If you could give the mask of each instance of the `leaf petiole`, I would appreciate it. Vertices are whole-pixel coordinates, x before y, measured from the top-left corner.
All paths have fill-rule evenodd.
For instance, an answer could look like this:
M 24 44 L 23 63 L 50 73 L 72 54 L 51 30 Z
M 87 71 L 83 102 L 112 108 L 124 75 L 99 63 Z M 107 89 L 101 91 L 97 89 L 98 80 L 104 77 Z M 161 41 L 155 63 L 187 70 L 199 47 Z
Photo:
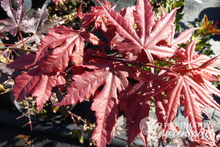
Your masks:
M 125 63 L 133 65 L 142 66 L 146 66 L 160 69 L 164 70 L 171 71 L 171 69 L 166 67 L 156 66 L 151 64 L 147 64 L 139 63 L 133 61 L 129 61 L 113 58 L 109 58 L 98 56 L 92 55 L 92 57 L 97 58 L 104 59 L 108 60 L 115 61 L 123 63 Z

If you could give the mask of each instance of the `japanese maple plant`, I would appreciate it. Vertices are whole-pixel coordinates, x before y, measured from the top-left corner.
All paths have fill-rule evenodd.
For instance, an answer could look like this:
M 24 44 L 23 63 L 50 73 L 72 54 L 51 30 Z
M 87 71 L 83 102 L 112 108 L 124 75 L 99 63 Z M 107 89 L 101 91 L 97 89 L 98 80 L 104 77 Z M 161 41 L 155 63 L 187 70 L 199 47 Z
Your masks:
M 120 111 L 126 118 L 126 127 L 127 143 L 130 144 L 138 135 L 147 146 L 148 142 L 147 136 L 141 129 L 140 124 L 141 120 L 149 116 L 151 106 L 155 106 L 155 112 L 158 122 L 162 124 L 162 128 L 165 133 L 171 130 L 178 132 L 179 128 L 173 122 L 176 117 L 178 108 L 184 105 L 184 115 L 188 120 L 193 132 L 201 135 L 191 135 L 189 138 L 194 145 L 199 144 L 203 146 L 208 145 L 213 146 L 217 143 L 211 123 L 208 127 L 202 126 L 203 118 L 202 114 L 207 114 L 205 108 L 210 107 L 220 111 L 220 105 L 213 99 L 213 95 L 220 97 L 220 92 L 212 83 L 212 81 L 218 81 L 218 76 L 220 72 L 216 67 L 220 65 L 218 60 L 219 56 L 210 57 L 202 54 L 198 54 L 195 50 L 196 45 L 203 33 L 193 37 L 193 31 L 202 30 L 207 33 L 215 33 L 219 31 L 213 27 L 206 21 L 203 28 L 191 28 L 179 33 L 178 37 L 175 37 L 176 22 L 175 24 L 177 8 L 165 13 L 161 7 L 162 12 L 160 16 L 156 16 L 150 4 L 147 0 L 138 0 L 136 6 L 126 7 L 117 12 L 113 9 L 116 8 L 106 1 L 100 2 L 100 6 L 91 7 L 90 13 L 82 13 L 79 8 L 78 16 L 82 21 L 80 30 L 75 30 L 62 25 L 49 29 L 47 34 L 40 41 L 36 51 L 28 49 L 23 40 L 23 47 L 26 54 L 22 55 L 12 62 L 7 64 L 8 67 L 17 70 L 22 70 L 23 72 L 15 78 L 15 84 L 12 90 L 15 100 L 19 101 L 23 100 L 28 96 L 34 97 L 36 101 L 38 112 L 42 109 L 44 104 L 49 101 L 51 96 L 54 91 L 54 87 L 58 87 L 63 95 L 63 99 L 53 105 L 59 106 L 72 105 L 82 102 L 87 99 L 93 100 L 91 110 L 95 112 L 96 122 L 96 127 L 93 132 L 92 139 L 96 144 L 97 147 L 102 147 L 110 143 L 113 136 L 113 129 Z M 9 8 L 5 8 L 10 19 L 0 21 L 4 24 L 2 32 L 9 32 L 15 36 L 17 32 L 27 32 L 35 34 L 36 26 L 41 21 L 27 18 L 25 17 L 21 6 L 16 10 L 20 13 L 15 15 L 15 11 Z M 5 6 L 8 0 L 2 0 L 2 6 Z M 45 13 L 38 13 L 38 15 L 44 16 Z M 165 139 L 166 135 L 162 137 Z

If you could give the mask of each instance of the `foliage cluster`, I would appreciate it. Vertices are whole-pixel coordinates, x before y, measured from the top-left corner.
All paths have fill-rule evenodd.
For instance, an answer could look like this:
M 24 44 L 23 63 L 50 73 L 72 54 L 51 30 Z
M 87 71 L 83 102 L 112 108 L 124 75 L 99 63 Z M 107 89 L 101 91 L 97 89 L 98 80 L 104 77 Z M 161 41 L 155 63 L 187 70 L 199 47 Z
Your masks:
M 212 81 L 217 81 L 220 72 L 217 68 L 219 65 L 219 56 L 209 57 L 208 55 L 196 53 L 196 45 L 201 42 L 202 37 L 207 34 L 220 32 L 208 18 L 204 17 L 203 27 L 191 28 L 183 31 L 176 36 L 177 8 L 173 7 L 167 11 L 161 8 L 159 14 L 152 10 L 153 8 L 147 0 L 138 0 L 135 6 L 127 7 L 118 12 L 114 11 L 115 6 L 113 6 L 107 1 L 99 2 L 101 6 L 92 7 L 89 13 L 83 13 L 80 5 L 77 16 L 82 20 L 80 29 L 74 29 L 60 24 L 58 20 L 55 20 L 47 31 L 46 35 L 42 33 L 47 22 L 46 20 L 49 15 L 46 10 L 38 9 L 32 18 L 28 18 L 25 13 L 22 0 L 17 0 L 18 6 L 16 9 L 12 8 L 10 1 L 6 0 L 1 0 L 1 7 L 6 11 L 9 18 L 0 21 L 3 25 L 1 31 L 2 35 L 7 32 L 13 36 L 17 36 L 21 40 L 12 45 L 4 44 L 1 54 L 1 62 L 6 63 L 8 68 L 23 71 L 14 79 L 15 83 L 12 89 L 15 100 L 19 101 L 23 100 L 27 97 L 33 97 L 36 103 L 39 112 L 46 102 L 50 101 L 58 107 L 77 104 L 89 99 L 93 102 L 91 108 L 95 112 L 96 120 L 96 127 L 93 132 L 92 139 L 98 147 L 102 147 L 111 142 L 114 133 L 113 132 L 119 112 L 122 112 L 126 118 L 126 132 L 128 145 L 138 136 L 142 138 L 143 142 L 147 145 L 149 141 L 139 126 L 141 120 L 149 116 L 149 112 L 152 105 L 155 107 L 155 112 L 158 122 L 162 124 L 161 129 L 166 133 L 171 130 L 178 132 L 179 128 L 173 122 L 176 117 L 177 111 L 180 106 L 184 106 L 184 115 L 188 120 L 191 128 L 186 128 L 189 132 L 191 131 L 201 135 L 189 136 L 191 142 L 187 145 L 206 145 L 213 146 L 217 144 L 211 123 L 206 128 L 201 125 L 203 120 L 202 113 L 207 114 L 205 108 L 210 107 L 220 111 L 220 105 L 214 101 L 212 95 L 220 97 L 220 93 L 218 89 L 212 85 Z M 62 97 L 57 101 L 53 101 L 50 96 L 57 92 L 57 88 Z M 12 58 L 17 55 L 19 58 Z M 53 28 L 55 24 L 59 25 Z M 63 0 L 57 1 L 62 3 Z M 26 38 L 22 37 L 27 34 Z

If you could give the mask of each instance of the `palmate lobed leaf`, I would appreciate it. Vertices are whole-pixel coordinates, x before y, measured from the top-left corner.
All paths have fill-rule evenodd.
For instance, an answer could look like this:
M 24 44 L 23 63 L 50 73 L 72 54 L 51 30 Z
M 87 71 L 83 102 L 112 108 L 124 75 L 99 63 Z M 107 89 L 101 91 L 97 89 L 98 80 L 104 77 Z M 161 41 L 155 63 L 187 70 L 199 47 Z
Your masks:
M 75 75 L 72 77 L 73 81 L 71 82 L 70 83 L 67 88 L 68 92 L 68 93 L 59 104 L 60 106 L 62 105 L 71 104 L 75 104 L 79 102 L 82 102 L 85 98 L 89 98 L 92 95 L 94 95 L 95 91 L 104 83 L 106 79 L 109 74 L 109 70 L 105 69 L 101 69 L 90 72 L 86 72 L 80 75 Z
M 110 66 L 106 63 L 107 68 L 103 69 L 104 68 L 93 70 L 95 71 L 86 72 L 80 75 L 73 76 L 73 80 L 66 89 L 68 89 L 68 93 L 61 102 L 56 105 L 60 106 L 63 105 L 74 104 L 78 102 L 82 102 L 86 98 L 90 98 L 90 96 L 94 94 L 94 101 L 92 105 L 91 110 L 95 111 L 97 126 L 93 134 L 92 139 L 96 142 L 97 146 L 104 146 L 111 141 L 112 133 L 115 122 L 116 124 L 116 120 L 118 113 L 118 104 L 119 106 L 118 94 L 127 87 L 128 83 L 126 78 L 127 74 L 127 68 L 122 65 L 117 65 L 117 64 Z M 104 86 L 100 91 L 99 86 Z M 96 90 L 99 92 L 95 95 Z M 97 69 L 99 66 L 97 64 Z M 117 69 L 123 70 L 121 71 Z
M 127 87 L 128 83 L 127 79 L 126 78 L 127 72 L 122 72 L 117 69 L 121 69 L 125 68 L 122 66 L 118 66 L 111 70 L 112 71 L 108 76 L 105 82 L 105 84 L 103 88 L 99 94 L 95 97 L 91 109 L 95 111 L 95 115 L 97 119 L 97 124 L 98 124 L 94 131 L 92 138 L 94 140 L 95 140 L 98 147 L 105 146 L 107 142 L 109 144 L 113 135 L 113 128 L 116 122 L 116 120 L 118 113 L 118 105 L 119 103 L 118 98 L 118 94 L 116 93 L 119 93 Z M 102 109 L 99 108 L 104 108 Z
M 166 106 L 166 117 L 167 115 L 165 122 L 167 124 L 172 124 L 172 123 L 176 117 L 178 107 L 181 105 L 184 105 L 184 114 L 188 119 L 193 131 L 198 134 L 203 130 L 202 125 L 202 119 L 203 119 L 202 115 L 203 111 L 205 114 L 204 108 L 209 107 L 211 107 L 217 110 L 220 110 L 220 108 L 219 104 L 214 101 L 212 96 L 211 96 L 213 93 L 209 91 L 204 87 L 198 84 L 204 81 L 194 81 L 194 78 L 192 79 L 186 76 L 178 76 L 177 81 L 171 87 L 172 90 L 165 91 L 168 93 L 168 102 Z M 202 139 L 201 136 L 194 136 L 195 137 L 194 139 L 198 140 Z M 165 129 L 166 132 L 174 126 L 168 126 Z
M 41 28 L 44 27 L 46 19 L 48 18 L 49 14 L 47 11 L 47 10 L 40 8 L 38 8 L 34 14 L 35 22 L 34 21 L 34 26 L 33 26 L 29 28 L 28 28 L 27 32 L 32 33 L 33 33 L 33 36 L 30 37 L 28 41 L 31 42 L 31 41 L 35 41 L 37 45 L 40 45 L 40 37 L 41 39 L 40 33 L 42 32 Z
M 12 90 L 13 91 L 14 99 L 19 101 L 25 99 L 25 97 L 31 96 L 36 97 L 37 108 L 39 112 L 42 108 L 43 108 L 43 106 L 49 99 L 52 93 L 52 88 L 58 85 L 62 85 L 66 82 L 64 78 L 61 74 L 58 73 L 53 75 L 46 75 L 42 74 L 42 72 L 37 69 L 33 69 L 23 73 L 16 78 L 15 81 L 15 85 Z
M 165 123 L 166 115 L 165 107 L 169 101 L 165 102 L 166 98 L 161 93 L 172 85 L 172 83 L 176 81 L 176 76 L 171 74 L 160 74 L 164 72 L 165 71 L 161 71 L 156 74 L 153 74 L 149 71 L 143 71 L 135 77 L 135 80 L 139 81 L 138 83 L 126 89 L 121 95 L 119 101 L 120 99 L 120 106 L 121 110 L 123 110 L 127 118 L 127 124 L 126 126 L 128 139 L 127 140 L 129 144 L 134 140 L 136 136 L 141 135 L 141 133 L 147 133 L 145 132 L 140 132 L 144 130 L 140 130 L 139 125 L 142 119 L 143 119 L 149 116 L 150 106 L 152 98 L 153 97 L 154 97 L 156 105 L 156 113 L 158 121 L 159 122 L 163 124 Z M 163 80 L 168 77 L 173 78 L 168 81 Z
M 187 46 L 184 55 L 185 55 L 184 59 L 180 59 L 180 61 L 176 63 L 178 64 L 173 66 L 173 70 L 177 72 L 177 80 L 173 84 L 169 90 L 165 90 L 168 94 L 168 103 L 166 109 L 166 113 L 167 117 L 165 122 L 169 124 L 176 118 L 177 109 L 180 105 L 184 105 L 185 108 L 184 113 L 186 118 L 188 118 L 189 122 L 192 126 L 192 130 L 198 134 L 204 129 L 201 125 L 203 117 L 201 116 L 204 111 L 205 114 L 204 108 L 211 107 L 219 111 L 220 107 L 218 103 L 214 100 L 212 96 L 213 94 L 219 96 L 220 93 L 219 90 L 210 83 L 213 79 L 208 77 L 215 77 L 216 75 L 220 75 L 220 72 L 215 68 L 218 64 L 215 63 L 219 57 L 217 56 L 213 58 L 209 58 L 208 56 L 204 55 L 199 55 L 195 52 L 195 48 L 196 40 L 194 40 Z M 194 136 L 192 139 L 198 140 L 202 142 L 201 136 Z M 208 72 L 212 70 L 216 72 Z M 166 132 L 169 128 L 165 128 Z
M 12 8 L 12 5 L 11 0 L 2 0 L 1 2 L 1 6 L 6 12 L 9 18 L 4 19 L 6 20 L 1 20 L 0 22 L 4 24 L 4 26 L 1 31 L 2 32 L 11 32 L 9 33 L 13 36 L 16 36 L 18 29 L 25 32 L 26 31 L 34 25 L 35 21 L 35 19 L 30 19 L 25 15 L 25 11 L 23 5 L 23 0 L 16 0 L 15 2 L 18 7 L 16 9 Z
M 117 33 L 125 39 L 126 46 L 122 46 L 124 45 L 119 43 L 118 47 L 116 43 L 116 47 L 120 52 L 120 50 L 124 50 L 126 48 L 127 44 L 132 44 L 130 45 L 135 46 L 130 52 L 133 53 L 138 52 L 139 55 L 143 49 L 144 50 L 150 59 L 151 63 L 153 59 L 151 54 L 156 55 L 154 56 L 165 57 L 172 56 L 175 51 L 175 49 L 165 46 L 158 44 L 160 41 L 165 40 L 168 36 L 173 31 L 176 10 L 172 10 L 171 12 L 166 14 L 161 18 L 158 21 L 155 17 L 151 7 L 148 1 L 144 0 L 139 0 L 136 6 L 133 10 L 128 12 L 132 14 L 126 14 L 134 17 L 127 18 L 109 8 L 107 8 L 102 2 L 101 4 L 106 13 L 108 20 L 112 25 L 116 26 Z M 130 22 L 135 22 L 135 24 L 131 24 Z M 137 28 L 134 28 L 136 24 Z
M 95 142 L 96 140 L 96 145 L 102 147 L 100 146 L 105 146 L 107 142 L 109 144 L 113 135 L 112 133 L 114 125 L 115 125 L 117 116 L 118 114 L 118 104 L 117 93 L 118 87 L 117 82 L 121 81 L 111 73 L 110 73 L 107 78 L 105 82 L 105 84 L 102 90 L 94 99 L 94 101 L 92 105 L 91 110 L 95 111 L 96 121 L 98 125 L 97 126 L 94 131 L 92 138 Z
M 83 59 L 82 58 L 83 54 L 82 53 L 84 45 L 83 39 L 79 37 L 77 33 L 60 34 L 54 33 L 49 33 L 49 37 L 48 38 L 44 38 L 45 40 L 48 39 L 49 42 L 51 42 L 51 46 L 48 46 L 48 48 L 53 48 L 53 49 L 50 53 L 46 59 L 41 63 L 39 65 L 40 70 L 41 70 L 47 73 L 56 72 L 65 70 L 65 69 L 68 65 L 69 59 L 70 61 L 71 56 L 75 57 L 75 60 L 71 60 L 75 62 L 75 64 L 81 64 Z M 55 41 L 56 41 L 56 43 L 52 43 Z M 59 45 L 62 44 L 61 46 Z

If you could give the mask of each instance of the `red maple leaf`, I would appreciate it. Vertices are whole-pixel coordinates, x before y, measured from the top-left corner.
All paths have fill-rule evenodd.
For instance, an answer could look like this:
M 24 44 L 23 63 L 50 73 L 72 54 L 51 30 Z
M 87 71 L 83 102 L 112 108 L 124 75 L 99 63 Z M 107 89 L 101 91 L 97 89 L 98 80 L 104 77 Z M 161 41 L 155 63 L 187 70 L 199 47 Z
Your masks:
M 60 73 L 47 75 L 42 74 L 42 72 L 37 69 L 33 69 L 23 73 L 16 78 L 15 81 L 15 85 L 12 90 L 15 98 L 13 99 L 20 101 L 20 100 L 24 100 L 26 96 L 31 96 L 36 97 L 37 108 L 39 112 L 42 108 L 43 108 L 43 106 L 49 99 L 52 93 L 52 88 L 58 85 L 62 85 L 66 82 L 63 76 L 64 75 L 58 74 Z
M 127 87 L 128 83 L 127 78 L 126 80 L 127 74 L 127 68 L 122 65 L 118 65 L 116 64 L 109 66 L 109 64 L 106 64 L 107 68 L 103 68 L 94 70 L 95 71 L 86 72 L 80 75 L 74 75 L 72 81 L 67 88 L 68 89 L 68 93 L 61 102 L 57 104 L 58 106 L 70 104 L 75 104 L 82 101 L 86 98 L 90 98 L 93 94 L 94 100 L 92 105 L 91 110 L 95 111 L 95 115 L 97 120 L 97 126 L 94 132 L 92 137 L 96 142 L 97 146 L 104 146 L 111 141 L 112 133 L 113 128 L 118 114 L 118 108 L 119 102 L 117 93 L 119 93 Z M 103 86 L 101 90 L 99 90 L 99 86 Z M 96 91 L 101 91 L 99 92 L 95 94 Z M 100 66 L 98 64 L 97 68 Z
M 126 16 L 131 16 L 129 17 L 122 16 L 126 13 L 117 13 L 111 9 L 107 7 L 102 3 L 101 4 L 106 13 L 105 15 L 108 17 L 108 21 L 113 25 L 116 26 L 117 33 L 126 40 L 116 45 L 115 49 L 116 47 L 121 53 L 130 52 L 136 56 L 142 54 L 142 49 L 152 63 L 153 59 L 152 54 L 161 57 L 165 57 L 173 55 L 175 49 L 165 46 L 158 44 L 162 40 L 166 39 L 173 30 L 176 10 L 172 10 L 170 13 L 166 14 L 158 20 L 156 18 L 148 1 L 144 0 L 139 0 L 136 6 L 132 9 L 127 9 Z M 126 49 L 129 48 L 129 50 Z
M 210 82 L 216 80 L 215 76 L 220 75 L 220 71 L 215 68 L 218 64 L 215 63 L 219 57 L 217 56 L 213 58 L 209 58 L 208 56 L 204 55 L 198 55 L 195 51 L 194 53 L 195 48 L 196 40 L 193 40 L 187 47 L 184 53 L 183 58 L 178 61 L 174 66 L 173 64 L 172 70 L 177 72 L 177 79 L 170 88 L 172 88 L 167 91 L 168 95 L 168 103 L 166 109 L 166 113 L 167 117 L 165 122 L 170 125 L 176 117 L 177 109 L 180 105 L 184 105 L 185 109 L 183 114 L 188 118 L 189 122 L 192 126 L 193 131 L 199 134 L 203 129 L 201 125 L 203 117 L 201 116 L 202 112 L 205 112 L 204 108 L 211 107 L 217 110 L 220 110 L 220 106 L 214 100 L 212 96 L 213 94 L 219 96 L 220 96 L 220 93 L 217 88 L 213 86 Z M 200 140 L 199 136 L 195 136 L 195 140 Z
M 120 103 L 120 108 L 124 111 L 127 118 L 127 124 L 126 126 L 128 139 L 128 143 L 131 143 L 137 135 L 140 135 L 141 131 L 139 127 L 140 121 L 145 118 L 149 116 L 150 106 L 150 104 L 153 96 L 155 100 L 156 112 L 156 113 L 158 120 L 160 123 L 164 124 L 166 117 L 165 107 L 167 103 L 165 98 L 161 93 L 165 90 L 175 81 L 176 77 L 175 75 L 171 75 L 167 74 L 162 70 L 163 71 L 156 73 L 158 74 L 153 74 L 149 71 L 143 71 L 139 74 L 136 74 L 139 76 L 134 76 L 134 79 L 138 81 L 138 83 L 128 88 L 122 94 L 121 92 Z M 167 81 L 165 79 L 169 77 L 171 79 Z

